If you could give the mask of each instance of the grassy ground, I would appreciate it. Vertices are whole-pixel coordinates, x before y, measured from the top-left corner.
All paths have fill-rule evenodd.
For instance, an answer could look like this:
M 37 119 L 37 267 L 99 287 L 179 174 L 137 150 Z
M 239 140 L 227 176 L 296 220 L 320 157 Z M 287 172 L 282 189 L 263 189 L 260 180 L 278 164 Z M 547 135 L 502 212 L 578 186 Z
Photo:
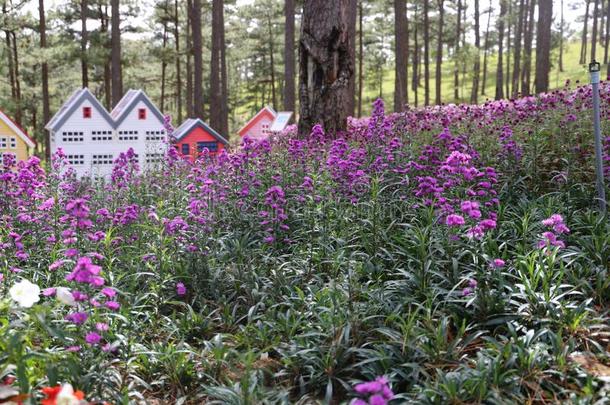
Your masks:
M 566 44 L 564 56 L 564 71 L 559 73 L 558 64 L 558 50 L 554 51 L 552 58 L 553 64 L 550 76 L 550 83 L 552 88 L 562 87 L 567 79 L 574 81 L 579 80 L 583 81 L 588 79 L 586 67 L 578 63 L 579 59 L 580 45 L 574 42 Z M 381 93 L 378 86 L 365 83 L 363 101 L 363 114 L 369 115 L 372 102 L 379 96 L 389 103 L 393 102 L 394 92 L 394 79 L 395 75 L 393 66 L 389 66 L 384 72 L 384 78 Z M 453 73 L 455 64 L 453 59 L 446 59 L 442 65 L 442 101 L 446 103 L 455 102 L 454 95 L 454 82 Z M 479 98 L 479 102 L 494 98 L 496 82 L 497 53 L 488 56 L 488 73 L 484 92 Z M 469 102 L 472 83 L 472 66 L 467 66 L 466 73 L 460 72 L 460 79 L 459 102 Z M 430 63 L 430 70 L 431 79 L 430 84 L 430 101 L 434 103 L 435 81 L 434 76 L 436 67 L 436 63 Z M 418 92 L 419 105 L 423 105 L 424 97 L 423 80 Z M 408 99 L 410 104 L 414 106 L 415 92 L 409 89 Z M 510 54 L 511 62 L 511 77 L 512 75 L 512 63 L 514 56 Z M 483 57 L 481 57 L 481 70 L 483 67 Z M 409 69 L 409 83 L 412 73 Z M 506 64 L 506 55 L 504 60 Z

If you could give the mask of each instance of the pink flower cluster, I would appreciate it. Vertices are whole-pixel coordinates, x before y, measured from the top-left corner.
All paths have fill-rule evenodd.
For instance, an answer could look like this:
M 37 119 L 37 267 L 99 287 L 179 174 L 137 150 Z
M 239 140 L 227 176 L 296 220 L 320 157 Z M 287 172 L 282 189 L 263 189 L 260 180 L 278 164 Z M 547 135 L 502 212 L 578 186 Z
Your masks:
M 395 397 L 389 385 L 389 381 L 385 376 L 381 376 L 372 381 L 358 384 L 354 387 L 354 391 L 361 397 L 351 402 L 351 405 L 385 405 Z

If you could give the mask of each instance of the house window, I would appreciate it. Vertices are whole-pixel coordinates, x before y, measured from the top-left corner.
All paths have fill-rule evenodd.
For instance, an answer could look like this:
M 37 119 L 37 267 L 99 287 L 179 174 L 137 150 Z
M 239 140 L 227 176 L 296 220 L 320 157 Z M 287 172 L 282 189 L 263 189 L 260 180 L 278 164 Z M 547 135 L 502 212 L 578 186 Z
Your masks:
M 185 144 L 187 143 L 181 145 L 182 149 L 182 154 L 185 155 L 189 155 L 190 153 L 190 148 L 189 144 Z
M 84 140 L 84 133 L 80 131 L 63 131 L 62 134 L 62 141 L 65 142 L 83 142 Z
M 141 121 L 142 120 L 146 119 L 146 109 L 144 108 L 139 108 L 138 111 L 138 117 Z
M 12 149 L 16 149 L 16 139 L 15 137 L 11 137 L 10 140 L 10 146 Z
M 124 131 L 119 131 L 118 134 L 119 141 L 133 141 L 138 140 L 139 134 L 138 136 L 138 131 L 132 130 L 122 130 Z
M 163 154 L 161 153 L 146 153 L 145 158 L 145 162 L 148 164 L 154 164 L 159 163 L 161 162 L 163 158 Z
M 6 149 L 7 147 L 7 138 L 5 137 L 0 137 L 0 148 L 2 148 Z
M 95 165 L 109 165 L 113 164 L 113 155 L 111 154 L 104 154 L 98 155 L 94 154 L 92 157 L 92 164 Z
M 16 162 L 16 154 L 12 153 L 8 153 L 4 152 L 6 153 L 0 153 L 0 165 L 1 167 L 4 163 L 4 159 L 6 158 L 7 160 L 7 164 L 12 164 Z
M 198 152 L 202 152 L 204 148 L 209 150 L 211 152 L 216 152 L 218 149 L 218 143 L 216 142 L 197 142 L 197 150 Z
M 83 118 L 91 118 L 91 107 L 83 107 Z
M 84 165 L 84 155 L 80 154 L 67 154 L 66 157 L 68 161 L 71 165 Z
M 145 140 L 148 141 L 160 141 L 164 140 L 165 133 L 164 129 L 159 131 L 146 131 L 145 134 L 146 135 Z
M 112 131 L 92 131 L 92 141 L 111 141 L 112 139 Z
M 263 134 L 267 134 L 269 131 L 269 124 L 262 124 L 262 132 Z

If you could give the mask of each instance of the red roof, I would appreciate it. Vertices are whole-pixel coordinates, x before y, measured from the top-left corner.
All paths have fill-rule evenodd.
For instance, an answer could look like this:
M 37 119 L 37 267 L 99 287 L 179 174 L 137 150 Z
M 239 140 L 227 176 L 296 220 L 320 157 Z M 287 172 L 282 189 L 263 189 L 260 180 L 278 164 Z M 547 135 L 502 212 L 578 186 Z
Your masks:
M 28 139 L 30 142 L 34 144 L 34 148 L 37 144 L 37 143 L 34 139 L 30 137 L 24 129 L 9 116 L 6 114 L 1 110 L 0 111 L 0 118 L 4 117 L 18 129 L 18 130 L 22 133 L 17 135 L 21 135 Z

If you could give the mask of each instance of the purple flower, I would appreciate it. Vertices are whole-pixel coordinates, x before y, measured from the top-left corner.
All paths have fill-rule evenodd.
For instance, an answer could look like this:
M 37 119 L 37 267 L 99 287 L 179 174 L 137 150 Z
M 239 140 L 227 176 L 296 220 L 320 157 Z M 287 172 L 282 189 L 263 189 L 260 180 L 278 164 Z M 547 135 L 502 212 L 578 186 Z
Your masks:
M 182 296 L 186 295 L 187 290 L 185 286 L 182 282 L 180 282 L 176 284 L 176 293 L 178 296 Z
M 70 314 L 69 314 L 65 316 L 65 319 L 77 325 L 81 325 L 85 323 L 88 319 L 88 315 L 84 312 L 78 312 Z
M 459 215 L 455 214 L 451 214 L 447 216 L 446 221 L 446 225 L 451 227 L 456 226 L 460 226 L 465 224 L 465 221 L 463 217 Z
M 85 341 L 90 345 L 96 345 L 101 341 L 102 337 L 98 333 L 94 332 L 88 332 L 85 337 Z
M 105 306 L 109 309 L 113 311 L 116 311 L 120 309 L 120 305 L 118 302 L 114 301 L 107 301 L 105 304 Z
M 501 268 L 505 266 L 505 261 L 503 259 L 497 258 L 493 260 L 493 266 L 496 268 Z
M 116 291 L 112 288 L 108 287 L 101 289 L 101 293 L 107 297 L 108 298 L 112 298 L 116 296 Z

